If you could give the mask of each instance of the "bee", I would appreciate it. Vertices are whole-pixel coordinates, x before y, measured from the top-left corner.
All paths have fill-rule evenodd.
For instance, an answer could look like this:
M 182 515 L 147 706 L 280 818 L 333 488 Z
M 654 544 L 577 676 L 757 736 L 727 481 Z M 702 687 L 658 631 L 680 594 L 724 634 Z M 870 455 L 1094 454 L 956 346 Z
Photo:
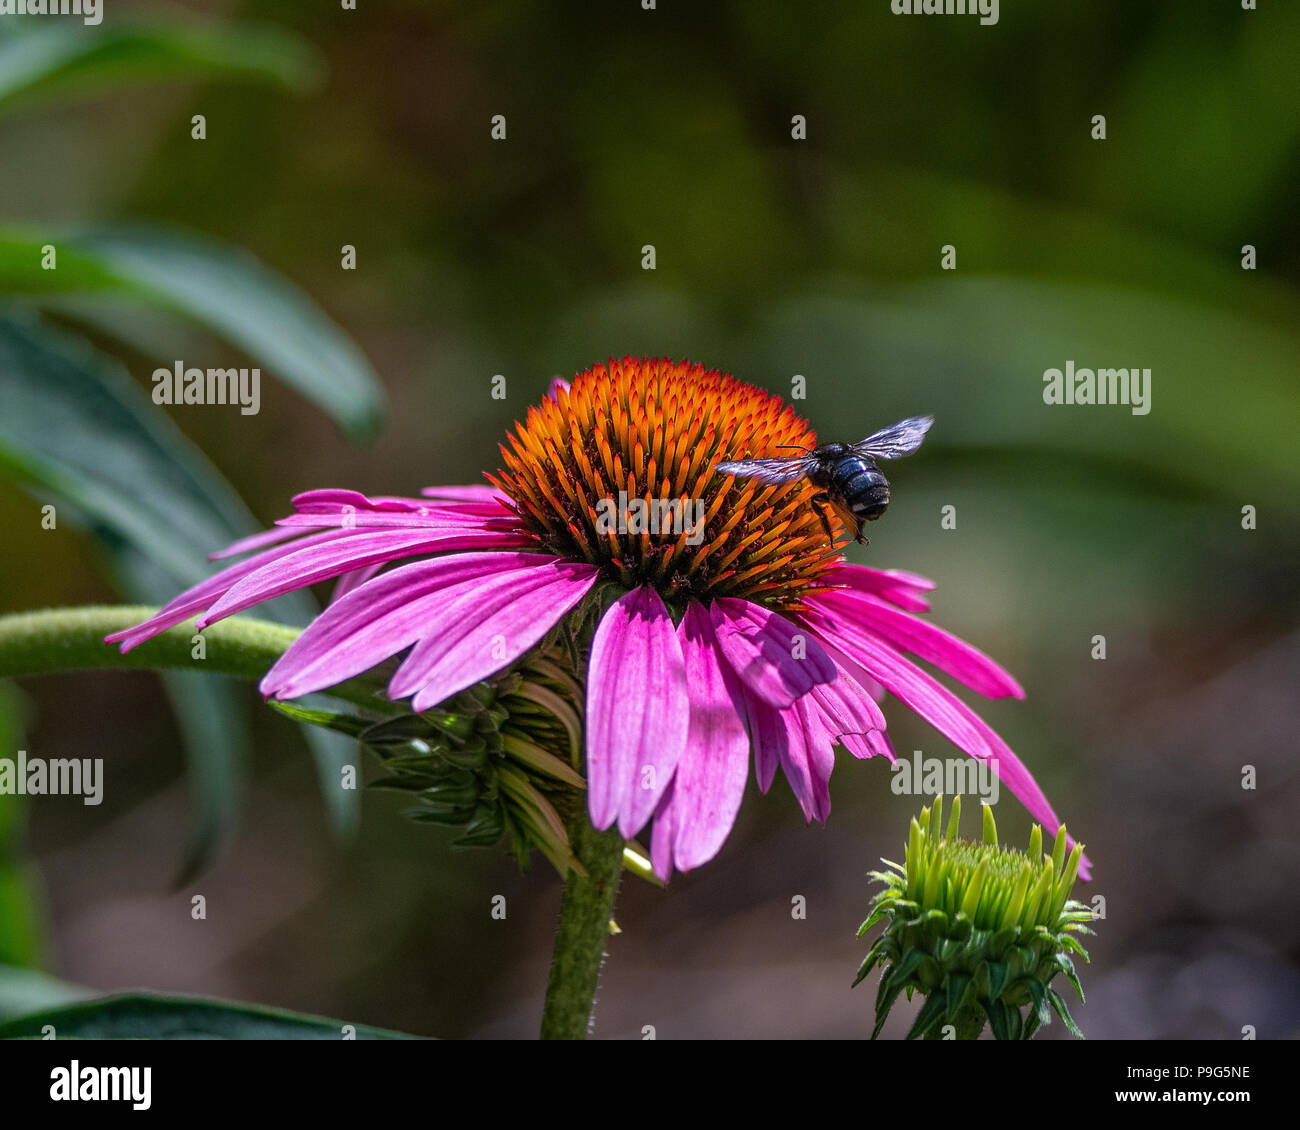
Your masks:
M 864 522 L 876 520 L 884 514 L 889 502 L 889 483 L 875 462 L 909 455 L 918 449 L 933 421 L 932 415 L 907 418 L 854 444 L 828 443 L 796 456 L 728 461 L 717 464 L 714 470 L 740 478 L 752 478 L 766 484 L 779 484 L 805 479 L 821 490 L 812 500 L 818 509 L 829 538 L 834 536 L 825 508 L 832 507 L 853 530 L 857 542 L 866 543 L 862 531 Z

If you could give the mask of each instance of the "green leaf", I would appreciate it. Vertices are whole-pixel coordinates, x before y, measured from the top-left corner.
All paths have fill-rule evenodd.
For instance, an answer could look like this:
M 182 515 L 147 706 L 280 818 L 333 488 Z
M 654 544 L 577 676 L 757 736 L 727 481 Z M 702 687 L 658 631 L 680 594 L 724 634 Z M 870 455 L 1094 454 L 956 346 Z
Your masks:
M 234 492 L 168 418 L 157 411 L 117 363 L 74 336 L 31 317 L 0 311 L 0 385 L 4 393 L 4 411 L 0 413 L 0 475 L 25 483 L 39 499 L 63 504 L 84 521 L 108 550 L 120 586 L 129 592 L 165 599 L 212 573 L 205 555 L 258 528 Z M 339 766 L 355 759 L 353 743 L 313 727 L 305 730 L 335 827 L 345 832 L 355 825 L 358 809 L 357 791 L 340 788 Z M 228 728 L 209 731 L 196 753 L 221 758 L 229 736 Z M 314 607 L 304 594 L 289 594 L 286 612 L 303 621 Z M 229 824 L 228 798 L 201 815 L 207 827 Z M 186 863 L 192 868 L 207 834 L 202 828 Z M 201 693 L 210 705 L 218 690 Z M 211 775 L 229 770 L 211 766 Z
M 138 225 L 60 233 L 0 228 L 0 289 L 31 297 L 100 295 L 133 300 L 200 324 L 239 347 L 275 376 L 318 405 L 354 437 L 371 436 L 377 429 L 385 401 L 377 376 L 357 345 L 300 290 L 241 250 L 193 234 Z M 57 269 L 42 270 L 42 245 L 55 246 Z
M 256 528 L 237 496 L 167 418 L 156 411 L 118 363 L 93 350 L 86 342 L 32 319 L 0 311 L 0 377 L 4 390 L 4 411 L 0 415 L 0 470 L 7 468 L 29 484 L 61 495 L 102 531 L 135 547 L 152 564 L 165 572 L 173 583 L 191 584 L 210 574 L 203 556 Z
M 93 996 L 95 991 L 69 984 L 36 970 L 0 964 L 0 1022 L 24 1016 L 37 1010 L 57 1008 Z
M 144 993 L 106 997 L 26 1015 L 0 1025 L 0 1039 L 39 1038 L 45 1025 L 52 1025 L 57 1039 L 283 1039 L 318 1040 L 343 1039 L 350 1035 L 357 1039 L 415 1039 L 420 1038 L 393 1031 L 279 1009 L 196 997 L 167 997 Z
M 241 23 L 203 25 L 189 22 L 133 23 L 112 21 L 112 26 L 85 27 L 78 21 L 30 21 L 32 28 L 0 37 L 0 115 L 23 102 L 133 83 L 166 79 L 226 78 L 272 82 L 290 89 L 307 89 L 319 80 L 322 70 L 319 54 L 303 38 L 271 26 Z

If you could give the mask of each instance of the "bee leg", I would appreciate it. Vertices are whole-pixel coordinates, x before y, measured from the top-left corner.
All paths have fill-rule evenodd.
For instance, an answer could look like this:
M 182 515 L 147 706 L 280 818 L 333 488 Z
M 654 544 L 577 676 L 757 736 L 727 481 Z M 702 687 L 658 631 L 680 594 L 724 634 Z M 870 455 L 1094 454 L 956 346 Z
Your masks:
M 816 508 L 830 542 L 834 544 L 835 538 L 834 530 L 827 515 L 827 509 L 832 506 L 829 494 L 824 491 L 813 496 L 810 501 Z

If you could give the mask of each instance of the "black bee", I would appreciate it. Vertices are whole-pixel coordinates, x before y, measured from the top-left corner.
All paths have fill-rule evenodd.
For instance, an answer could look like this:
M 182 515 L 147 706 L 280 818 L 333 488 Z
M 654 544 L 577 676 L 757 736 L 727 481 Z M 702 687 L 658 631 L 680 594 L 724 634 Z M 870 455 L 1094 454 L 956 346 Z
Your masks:
M 883 515 L 889 503 L 889 485 L 875 460 L 895 459 L 916 452 L 933 422 L 933 416 L 910 417 L 852 444 L 828 443 L 796 456 L 720 462 L 714 469 L 722 473 L 742 478 L 753 478 L 768 484 L 780 484 L 804 478 L 822 490 L 814 498 L 829 536 L 834 537 L 824 507 L 833 506 L 853 529 L 857 541 L 864 542 L 862 531 L 864 521 L 874 521 Z

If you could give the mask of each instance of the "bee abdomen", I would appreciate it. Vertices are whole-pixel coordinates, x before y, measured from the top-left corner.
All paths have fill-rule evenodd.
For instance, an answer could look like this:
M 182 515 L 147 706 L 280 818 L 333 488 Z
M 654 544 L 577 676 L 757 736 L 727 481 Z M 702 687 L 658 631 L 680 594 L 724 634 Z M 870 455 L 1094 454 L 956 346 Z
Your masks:
M 851 513 L 861 520 L 869 521 L 879 518 L 885 511 L 889 502 L 889 487 L 884 475 L 875 467 L 858 458 L 851 458 L 843 461 L 837 469 L 837 485 L 844 501 Z

